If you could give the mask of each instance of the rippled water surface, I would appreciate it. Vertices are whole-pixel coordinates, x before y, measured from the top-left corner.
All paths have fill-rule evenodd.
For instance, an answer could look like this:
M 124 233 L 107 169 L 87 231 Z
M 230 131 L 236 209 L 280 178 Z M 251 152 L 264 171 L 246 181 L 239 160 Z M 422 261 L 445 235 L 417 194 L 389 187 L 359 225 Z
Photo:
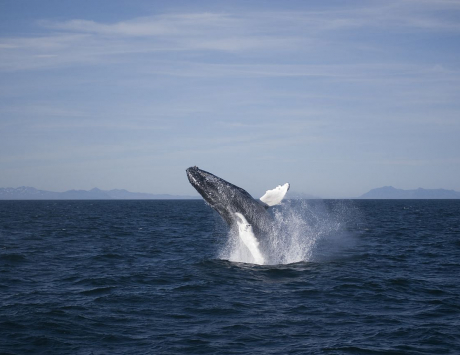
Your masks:
M 274 217 L 283 227 L 272 242 L 275 265 L 256 265 L 240 262 L 233 238 L 217 215 L 200 200 L 183 201 L 0 201 L 0 353 L 11 354 L 45 353 L 68 354 L 438 354 L 460 354 L 460 200 L 440 200 L 318 201 L 288 202 L 274 210 Z

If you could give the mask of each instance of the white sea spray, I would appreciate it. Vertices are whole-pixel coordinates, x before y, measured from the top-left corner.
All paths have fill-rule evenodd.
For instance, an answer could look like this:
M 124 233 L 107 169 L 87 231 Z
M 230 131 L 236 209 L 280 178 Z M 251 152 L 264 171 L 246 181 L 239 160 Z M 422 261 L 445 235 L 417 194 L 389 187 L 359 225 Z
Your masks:
M 314 261 L 318 260 L 336 251 L 344 244 L 345 239 L 349 239 L 346 232 L 347 223 L 352 223 L 356 218 L 353 207 L 340 202 L 330 205 L 322 201 L 296 200 L 288 200 L 270 210 L 273 216 L 273 223 L 270 227 L 260 252 L 263 256 L 263 264 L 272 265 Z M 228 238 L 220 250 L 218 258 L 236 262 L 261 264 L 248 249 L 239 234 L 239 230 L 235 228 L 228 233 Z

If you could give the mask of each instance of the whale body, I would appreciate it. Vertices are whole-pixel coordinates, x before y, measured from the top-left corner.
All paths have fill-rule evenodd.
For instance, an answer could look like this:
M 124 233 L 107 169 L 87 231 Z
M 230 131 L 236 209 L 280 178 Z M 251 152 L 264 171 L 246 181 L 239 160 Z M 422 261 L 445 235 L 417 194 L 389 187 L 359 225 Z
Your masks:
M 187 169 L 186 171 L 188 179 L 191 184 L 211 207 L 216 210 L 231 228 L 235 228 L 238 232 L 239 236 L 254 258 L 255 263 L 260 264 L 264 263 L 263 252 L 265 248 L 264 244 L 269 233 L 272 227 L 272 218 L 267 209 L 272 206 L 279 204 L 286 194 L 289 188 L 289 183 L 277 186 L 275 189 L 269 190 L 259 199 L 254 199 L 247 191 L 195 166 Z

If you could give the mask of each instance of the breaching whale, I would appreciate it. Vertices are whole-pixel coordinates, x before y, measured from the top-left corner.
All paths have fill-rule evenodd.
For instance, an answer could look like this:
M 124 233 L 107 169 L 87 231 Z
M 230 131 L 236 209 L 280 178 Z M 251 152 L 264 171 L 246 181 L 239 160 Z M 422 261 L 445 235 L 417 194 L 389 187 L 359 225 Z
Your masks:
M 211 207 L 218 212 L 231 228 L 237 228 L 239 236 L 254 258 L 255 263 L 260 264 L 264 264 L 264 242 L 272 227 L 272 220 L 271 215 L 266 211 L 269 207 L 279 204 L 283 199 L 289 189 L 289 183 L 277 186 L 275 189 L 269 190 L 258 200 L 254 199 L 247 191 L 195 166 L 186 170 L 187 176 L 191 184 Z

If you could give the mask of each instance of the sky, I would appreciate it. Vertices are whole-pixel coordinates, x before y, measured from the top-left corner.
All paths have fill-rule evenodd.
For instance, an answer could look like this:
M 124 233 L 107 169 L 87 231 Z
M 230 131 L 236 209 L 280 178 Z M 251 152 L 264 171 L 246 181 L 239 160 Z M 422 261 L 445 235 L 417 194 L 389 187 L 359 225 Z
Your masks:
M 0 187 L 32 186 L 39 189 L 58 191 L 98 188 L 106 190 L 120 188 L 138 192 L 197 195 L 186 178 L 185 169 L 195 165 L 244 188 L 255 197 L 288 181 L 292 190 L 327 198 L 357 197 L 373 188 L 390 185 L 401 189 L 436 188 L 460 190 L 460 0 L 310 1 L 146 1 L 0 0 Z

